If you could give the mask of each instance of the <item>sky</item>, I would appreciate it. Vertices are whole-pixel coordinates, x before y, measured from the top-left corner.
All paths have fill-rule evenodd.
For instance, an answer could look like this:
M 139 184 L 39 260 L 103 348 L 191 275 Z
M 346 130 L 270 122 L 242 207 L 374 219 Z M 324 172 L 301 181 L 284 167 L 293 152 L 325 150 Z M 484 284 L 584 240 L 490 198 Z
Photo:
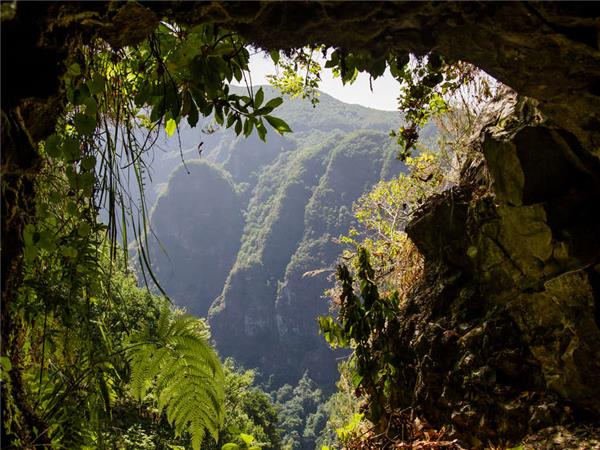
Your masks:
M 330 69 L 322 68 L 320 90 L 345 103 L 356 104 L 380 110 L 396 111 L 399 86 L 398 82 L 393 78 L 387 69 L 384 75 L 372 81 L 373 92 L 371 92 L 368 74 L 360 73 L 353 84 L 344 86 L 339 78 L 334 78 Z M 275 68 L 270 57 L 260 53 L 251 54 L 250 65 L 252 84 L 269 84 L 266 75 L 275 73 Z M 319 54 L 318 62 L 324 67 L 325 60 Z

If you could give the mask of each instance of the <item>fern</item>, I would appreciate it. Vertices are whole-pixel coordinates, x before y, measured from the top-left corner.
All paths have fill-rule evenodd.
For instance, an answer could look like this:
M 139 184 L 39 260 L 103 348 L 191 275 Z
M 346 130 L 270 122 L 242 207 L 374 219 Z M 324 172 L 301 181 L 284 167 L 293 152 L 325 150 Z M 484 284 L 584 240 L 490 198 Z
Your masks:
M 193 449 L 199 449 L 207 430 L 216 441 L 224 416 L 224 377 L 221 364 L 216 354 L 207 342 L 208 334 L 199 320 L 187 315 L 175 315 L 166 307 L 162 310 L 158 326 L 154 329 L 146 328 L 134 338 L 129 354 L 131 369 L 130 388 L 135 398 L 142 400 L 152 387 L 155 392 L 159 409 L 166 412 L 167 419 L 174 428 L 178 436 L 187 430 L 191 435 Z

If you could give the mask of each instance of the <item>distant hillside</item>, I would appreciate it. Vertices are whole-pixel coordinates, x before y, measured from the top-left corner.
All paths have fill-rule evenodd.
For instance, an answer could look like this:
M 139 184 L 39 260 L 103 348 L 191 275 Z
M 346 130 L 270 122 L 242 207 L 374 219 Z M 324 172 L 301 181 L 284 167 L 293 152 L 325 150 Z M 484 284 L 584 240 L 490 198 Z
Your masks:
M 347 132 L 359 129 L 369 129 L 387 132 L 398 126 L 401 119 L 400 113 L 375 110 L 361 106 L 345 104 L 322 92 L 319 103 L 314 109 L 309 102 L 284 96 L 285 101 L 273 114 L 287 121 L 294 133 L 281 136 L 268 126 L 267 146 L 254 133 L 249 138 L 237 137 L 231 130 L 211 128 L 212 118 L 201 119 L 197 127 L 191 129 L 185 121 L 180 124 L 179 133 L 168 139 L 162 135 L 151 156 L 155 161 L 152 166 L 151 179 L 147 180 L 148 201 L 151 206 L 165 185 L 172 171 L 184 161 L 188 162 L 200 158 L 197 148 L 202 141 L 202 158 L 220 165 L 224 165 L 238 183 L 253 178 L 253 173 L 283 151 L 292 150 L 299 145 L 306 146 L 321 142 L 327 135 L 336 130 Z M 271 86 L 262 86 L 265 93 L 265 102 L 279 94 Z M 238 90 L 242 94 L 242 88 L 232 87 L 232 91 Z
M 276 113 L 289 123 L 295 133 L 282 137 L 271 131 L 265 144 L 254 136 L 244 140 L 222 130 L 207 135 L 191 129 L 181 129 L 182 150 L 190 173 L 176 163 L 181 157 L 178 149 L 173 148 L 162 155 L 162 163 L 152 185 L 159 196 L 152 214 L 152 226 L 167 255 L 156 244 L 152 244 L 152 261 L 159 280 L 176 303 L 197 314 L 206 315 L 208 310 L 213 335 L 222 356 L 233 356 L 248 367 L 259 367 L 265 379 L 271 376 L 276 385 L 297 381 L 305 371 L 321 385 L 331 387 L 337 376 L 335 356 L 318 334 L 316 316 L 327 312 L 328 304 L 322 297 L 341 247 L 334 240 L 351 226 L 353 202 L 379 180 L 396 174 L 405 167 L 393 157 L 397 149 L 388 136 L 389 130 L 398 126 L 399 114 L 345 104 L 323 94 L 316 108 L 305 101 L 288 99 Z M 197 141 L 203 143 L 202 162 L 198 163 Z M 165 174 L 167 169 L 173 171 L 167 181 Z M 268 97 L 274 94 L 270 88 L 265 88 Z M 320 269 L 314 277 L 305 274 Z
M 305 277 L 306 272 L 322 269 L 332 269 L 340 248 L 333 239 L 346 232 L 352 221 L 352 203 L 381 178 L 383 168 L 393 155 L 388 136 L 379 131 L 361 130 L 345 135 L 340 132 L 333 134 L 321 145 L 297 151 L 280 159 L 262 173 L 249 205 L 242 243 L 235 266 L 229 276 L 222 294 L 211 309 L 210 318 L 214 336 L 221 351 L 248 365 L 258 365 L 267 374 L 274 374 L 276 382 L 295 380 L 307 369 L 311 377 L 321 384 L 330 384 L 336 377 L 336 364 L 332 352 L 319 335 L 315 317 L 328 311 L 328 303 L 322 297 L 330 271 L 311 277 Z
M 213 299 L 219 295 L 227 275 L 234 263 L 240 244 L 240 239 L 244 224 L 241 201 L 230 176 L 224 171 L 208 163 L 197 161 L 191 161 L 185 170 L 182 166 L 174 171 L 168 183 L 168 188 L 158 199 L 151 215 L 153 230 L 160 244 L 151 246 L 150 256 L 153 263 L 155 273 L 162 286 L 177 303 L 188 308 L 193 313 L 206 316 Z

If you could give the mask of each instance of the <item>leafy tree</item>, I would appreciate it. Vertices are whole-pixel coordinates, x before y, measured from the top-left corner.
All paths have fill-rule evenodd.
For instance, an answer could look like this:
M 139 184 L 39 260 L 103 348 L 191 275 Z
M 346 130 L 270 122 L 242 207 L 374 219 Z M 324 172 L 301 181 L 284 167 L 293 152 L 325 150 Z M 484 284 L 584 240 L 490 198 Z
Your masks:
M 358 252 L 357 276 L 359 288 L 355 289 L 355 281 L 346 266 L 338 266 L 337 278 L 340 284 L 339 305 L 339 319 L 337 320 L 330 316 L 319 318 L 320 328 L 327 341 L 334 347 L 349 347 L 353 348 L 352 365 L 352 381 L 359 394 L 365 394 L 369 402 L 368 418 L 380 429 L 385 428 L 387 416 L 384 408 L 390 396 L 395 376 L 400 368 L 398 357 L 393 350 L 393 338 L 397 333 L 399 325 L 397 319 L 399 296 L 395 291 L 387 295 L 380 295 L 374 279 L 374 271 L 370 263 L 367 251 L 361 247 Z
M 364 248 L 369 252 L 374 270 L 374 278 L 383 290 L 398 290 L 403 299 L 423 271 L 423 263 L 421 255 L 406 235 L 404 228 L 414 212 L 425 200 L 443 187 L 445 173 L 439 153 L 423 151 L 419 156 L 406 158 L 409 173 L 403 173 L 388 181 L 379 182 L 371 191 L 363 195 L 352 207 L 358 226 L 351 228 L 347 236 L 340 236 L 340 242 L 352 247 L 344 252 L 343 257 L 351 262 L 358 270 L 358 248 Z
M 366 405 L 356 393 L 355 387 L 352 382 L 352 363 L 348 361 L 344 361 L 339 365 L 340 377 L 337 385 L 337 391 L 332 394 L 319 408 L 325 418 L 325 423 L 315 440 L 317 449 L 324 447 L 337 447 L 338 444 L 345 445 L 349 439 L 354 437 L 363 433 L 373 425 L 369 421 L 363 420 L 364 414 L 360 413 Z M 360 422 L 355 423 L 357 415 L 360 416 Z M 349 424 L 355 424 L 349 432 Z
M 207 449 L 219 449 L 226 443 L 232 443 L 242 446 L 246 443 L 242 436 L 245 435 L 253 437 L 253 445 L 257 445 L 266 450 L 275 450 L 281 448 L 280 431 L 278 427 L 278 415 L 270 396 L 261 389 L 255 385 L 255 371 L 240 369 L 231 358 L 224 361 L 225 385 L 225 399 L 224 404 L 225 414 L 224 425 L 221 429 L 217 443 L 209 442 L 205 445 Z
M 322 412 L 318 409 L 325 399 L 323 393 L 310 378 L 306 372 L 295 387 L 287 384 L 274 391 L 273 395 L 278 411 L 283 440 L 283 448 L 287 450 L 312 450 L 316 437 L 324 424 Z
M 306 48 L 290 50 L 289 54 L 281 56 L 279 51 L 274 51 L 270 52 L 271 58 L 276 66 L 277 74 L 266 76 L 272 86 L 277 87 L 283 94 L 287 94 L 293 97 L 309 98 L 314 108 L 319 102 L 319 93 L 318 89 L 322 67 L 314 58 L 315 54 L 319 52 L 327 53 L 325 47 L 308 47 Z

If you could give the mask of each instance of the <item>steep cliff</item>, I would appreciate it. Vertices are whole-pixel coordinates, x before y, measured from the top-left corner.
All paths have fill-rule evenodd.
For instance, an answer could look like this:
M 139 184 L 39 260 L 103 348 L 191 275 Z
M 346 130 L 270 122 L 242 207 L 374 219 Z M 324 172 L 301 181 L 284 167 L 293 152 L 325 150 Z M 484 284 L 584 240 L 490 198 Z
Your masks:
M 180 167 L 172 173 L 167 189 L 158 199 L 151 215 L 151 222 L 155 239 L 150 247 L 150 257 L 155 274 L 162 286 L 169 294 L 177 305 L 186 307 L 189 312 L 205 317 L 213 300 L 219 293 L 229 271 L 233 265 L 240 243 L 243 226 L 242 203 L 228 174 L 222 170 L 204 162 L 195 161 Z
M 352 221 L 351 208 L 354 201 L 381 178 L 384 166 L 393 159 L 393 151 L 386 133 L 365 130 L 352 133 L 344 137 L 341 133 L 333 134 L 323 144 L 283 157 L 262 173 L 249 206 L 246 227 L 236 264 L 228 279 L 222 294 L 211 309 L 210 321 L 218 347 L 224 354 L 233 356 L 247 365 L 260 367 L 265 375 L 274 374 L 276 383 L 297 381 L 307 369 L 312 378 L 324 385 L 331 386 L 336 377 L 336 364 L 333 354 L 318 335 L 316 316 L 327 311 L 328 305 L 322 296 L 327 284 L 327 270 L 316 277 L 305 278 L 305 273 L 321 269 L 331 269 L 341 248 L 333 240 L 347 230 Z
M 395 149 L 387 132 L 397 124 L 398 114 L 344 104 L 322 93 L 316 109 L 307 101 L 288 99 L 280 114 L 296 130 L 291 137 L 270 136 L 266 145 L 255 137 L 243 140 L 224 130 L 207 135 L 200 158 L 195 142 L 203 138 L 201 134 L 183 127 L 180 138 L 183 156 L 190 162 L 177 168 L 166 181 L 164 172 L 180 159 L 179 140 L 164 140 L 156 173 L 148 188 L 161 192 L 152 213 L 151 225 L 158 240 L 150 239 L 152 263 L 158 280 L 177 305 L 185 306 L 190 312 L 205 315 L 214 299 L 210 315 L 213 336 L 222 355 L 235 357 L 249 367 L 258 367 L 266 378 L 273 374 L 275 383 L 296 382 L 307 369 L 318 383 L 332 387 L 337 376 L 335 358 L 318 334 L 316 316 L 327 311 L 327 302 L 321 297 L 328 285 L 327 277 L 341 248 L 333 240 L 347 231 L 352 219 L 352 203 L 380 179 L 394 175 L 404 166 L 394 158 Z M 327 269 L 314 277 L 304 277 L 305 272 Z M 274 95 L 273 89 L 264 87 L 267 97 Z M 434 128 L 428 127 L 424 135 L 430 136 Z
M 516 442 L 526 434 L 551 425 L 600 417 L 600 337 L 598 277 L 600 218 L 598 209 L 590 205 L 600 204 L 600 162 L 584 150 L 573 135 L 552 125 L 537 109 L 537 102 L 507 93 L 491 105 L 472 144 L 472 159 L 463 168 L 460 185 L 428 201 L 406 230 L 426 258 L 426 278 L 403 308 L 397 347 L 403 361 L 399 405 L 414 405 L 427 419 L 439 425 L 451 424 L 470 446 L 478 446 L 490 439 L 508 439 Z

